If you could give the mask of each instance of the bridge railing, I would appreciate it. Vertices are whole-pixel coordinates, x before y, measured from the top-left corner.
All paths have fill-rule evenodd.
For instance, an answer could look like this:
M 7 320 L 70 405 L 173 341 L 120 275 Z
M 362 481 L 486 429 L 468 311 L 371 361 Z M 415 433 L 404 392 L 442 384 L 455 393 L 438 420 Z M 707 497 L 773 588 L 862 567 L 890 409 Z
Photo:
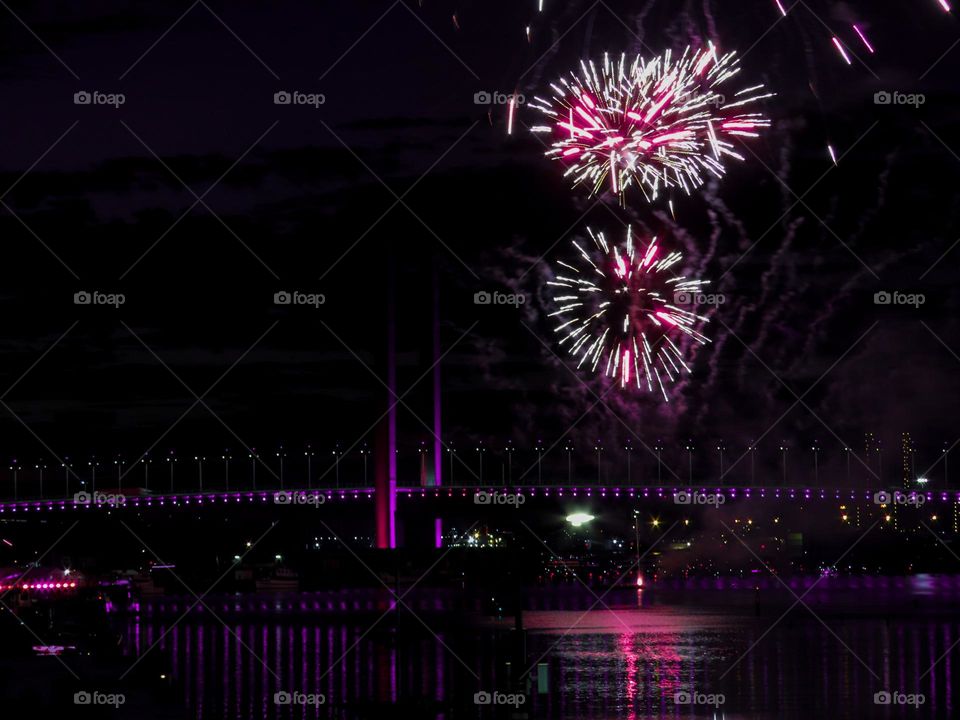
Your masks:
M 768 448 L 765 452 L 755 449 L 695 451 L 688 446 L 669 449 L 658 444 L 611 449 L 598 446 L 581 448 L 561 444 L 553 447 L 445 447 L 440 465 L 440 483 L 446 487 L 474 488 L 499 486 L 612 488 L 619 487 L 750 487 L 951 490 L 944 462 L 936 478 L 902 478 L 900 469 L 884 471 L 878 459 L 864 459 L 847 450 L 842 453 L 789 453 Z M 0 500 L 68 498 L 79 492 L 147 492 L 160 494 L 236 490 L 327 489 L 365 488 L 374 486 L 375 458 L 366 448 L 345 453 L 274 453 L 242 457 L 165 456 L 159 459 L 141 458 L 129 463 L 122 459 L 25 465 L 13 462 L 0 470 Z M 435 459 L 430 445 L 397 453 L 397 481 L 400 488 L 436 486 Z

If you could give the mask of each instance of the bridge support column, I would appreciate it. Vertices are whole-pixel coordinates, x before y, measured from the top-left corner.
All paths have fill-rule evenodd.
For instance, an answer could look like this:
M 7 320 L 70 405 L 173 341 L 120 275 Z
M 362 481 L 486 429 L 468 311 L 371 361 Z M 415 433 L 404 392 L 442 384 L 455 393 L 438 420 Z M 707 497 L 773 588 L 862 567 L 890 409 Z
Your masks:
M 376 546 L 380 549 L 396 549 L 396 497 L 397 463 L 396 442 L 397 416 L 396 327 L 396 315 L 395 270 L 392 265 L 392 257 L 386 260 L 390 265 L 387 269 L 387 301 L 386 394 L 387 412 L 377 425 L 374 446 L 374 476 L 376 532 Z
M 434 483 L 438 488 L 442 483 L 443 449 L 442 437 L 441 368 L 440 315 L 439 262 L 435 257 L 433 265 L 433 292 L 432 303 L 433 307 L 432 322 L 433 376 L 432 380 L 434 453 Z M 436 517 L 434 523 L 434 542 L 435 548 L 441 548 L 443 544 L 443 533 L 442 518 Z

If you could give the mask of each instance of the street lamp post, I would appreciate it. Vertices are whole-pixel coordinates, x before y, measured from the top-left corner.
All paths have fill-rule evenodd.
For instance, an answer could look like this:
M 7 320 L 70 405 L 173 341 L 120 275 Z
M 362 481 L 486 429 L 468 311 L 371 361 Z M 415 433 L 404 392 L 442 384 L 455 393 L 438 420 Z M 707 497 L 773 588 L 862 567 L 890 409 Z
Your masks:
M 943 445 L 942 451 L 944 458 L 944 487 L 947 488 L 949 487 L 948 464 L 949 447 L 946 441 Z
M 122 473 L 122 457 L 118 455 L 116 460 L 114 461 L 117 471 L 117 491 L 119 495 L 121 489 Z
M 723 483 L 724 475 L 724 456 L 725 444 L 723 440 L 719 440 L 716 450 L 718 451 L 719 457 L 719 481 L 721 485 Z
M 146 453 L 139 461 L 143 464 L 144 470 L 144 488 L 149 491 L 149 466 L 152 461 Z
M 283 446 L 280 446 L 279 451 L 275 454 L 279 459 L 279 475 L 280 489 L 283 490 L 284 488 L 284 462 L 285 454 L 283 451 Z
M 598 486 L 602 485 L 602 454 L 603 448 L 599 440 L 595 446 L 595 450 L 597 454 L 597 482 Z
M 170 492 L 173 493 L 174 491 L 174 470 L 175 464 L 177 460 L 173 452 L 171 450 L 166 459 L 167 464 L 168 462 L 169 470 Z
M 447 481 L 448 485 L 454 485 L 453 473 L 454 471 L 454 454 L 456 451 L 453 443 L 451 441 L 446 448 L 446 452 L 448 453 L 449 463 L 449 475 Z M 366 475 L 366 459 L 365 461 L 365 477 Z
M 370 450 L 365 442 L 360 451 L 360 453 L 363 459 L 363 483 L 365 487 L 369 486 L 368 475 L 368 463 L 370 454 Z M 451 484 L 452 482 L 452 457 L 451 459 Z
M 695 448 L 694 448 L 692 440 L 688 440 L 685 449 L 688 455 L 688 471 L 689 481 L 692 486 L 692 453 Z
M 627 484 L 632 486 L 632 471 L 631 467 L 632 449 L 632 443 L 628 440 L 625 446 L 626 455 L 627 473 Z
M 572 444 L 568 442 L 565 446 L 565 450 L 567 454 L 568 476 L 568 485 L 572 485 L 572 453 L 573 449 Z
M 339 443 L 335 443 L 335 446 L 333 452 L 335 463 L 335 484 L 337 489 L 341 488 L 340 487 L 339 463 L 342 452 L 340 450 Z
M 69 498 L 70 494 L 69 491 L 69 478 L 70 472 L 69 457 L 65 456 L 63 461 L 61 465 L 64 469 L 65 491 L 65 498 Z
M 39 490 L 40 498 L 43 499 L 43 476 L 44 470 L 46 466 L 41 462 L 34 467 L 39 471 Z
M 657 457 L 657 475 L 658 485 L 662 483 L 662 457 L 663 445 L 662 441 L 658 439 L 654 449 L 655 449 Z
M 313 453 L 310 445 L 308 444 L 306 450 L 304 454 L 307 460 L 307 481 L 308 489 L 312 489 L 312 461 Z
M 505 449 L 507 463 L 507 483 L 512 485 L 512 455 L 515 449 L 513 445 L 512 440 L 508 440 Z
M 537 439 L 536 448 L 537 457 L 538 479 L 538 485 L 542 486 L 543 482 L 542 475 L 542 463 L 543 447 L 542 440 Z
M 91 493 L 96 493 L 96 469 L 98 464 L 93 456 L 88 464 L 91 468 Z
M 13 459 L 10 468 L 13 474 L 13 486 L 14 492 L 13 494 L 14 500 L 18 500 L 18 471 L 17 460 Z
M 225 489 L 229 492 L 229 463 L 232 458 L 230 457 L 229 449 L 225 449 L 224 454 L 221 456 L 224 462 L 225 478 Z
M 255 448 L 252 448 L 248 456 L 251 460 L 251 467 L 252 489 L 256 491 L 256 469 L 257 459 L 256 452 Z
M 780 446 L 780 450 L 782 454 L 783 485 L 786 486 L 787 484 L 787 452 L 789 448 L 784 440 Z
M 197 463 L 198 467 L 199 492 L 203 493 L 203 474 L 202 472 L 203 468 L 202 464 L 204 459 L 202 456 L 195 456 L 194 459 Z
M 750 458 L 751 478 L 751 486 L 756 486 L 755 477 L 755 461 L 756 447 L 752 440 L 748 450 Z
M 812 452 L 813 452 L 814 464 L 815 486 L 819 487 L 819 468 L 818 455 L 820 450 L 819 441 L 815 441 L 811 448 Z
M 478 454 L 479 474 L 479 484 L 482 485 L 483 483 L 483 454 L 485 450 L 483 446 L 482 442 L 477 444 L 476 450 Z
M 851 448 L 845 446 L 844 450 L 846 458 L 846 481 L 848 486 L 850 486 L 850 475 L 851 469 L 850 458 Z

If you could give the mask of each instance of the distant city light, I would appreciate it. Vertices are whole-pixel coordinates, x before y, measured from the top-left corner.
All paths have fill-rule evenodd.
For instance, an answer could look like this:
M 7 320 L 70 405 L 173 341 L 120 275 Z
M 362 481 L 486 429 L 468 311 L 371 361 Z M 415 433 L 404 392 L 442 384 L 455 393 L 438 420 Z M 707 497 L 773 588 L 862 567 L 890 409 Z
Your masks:
M 567 516 L 566 519 L 572 526 L 579 527 L 595 519 L 592 515 L 582 512 L 578 512 Z

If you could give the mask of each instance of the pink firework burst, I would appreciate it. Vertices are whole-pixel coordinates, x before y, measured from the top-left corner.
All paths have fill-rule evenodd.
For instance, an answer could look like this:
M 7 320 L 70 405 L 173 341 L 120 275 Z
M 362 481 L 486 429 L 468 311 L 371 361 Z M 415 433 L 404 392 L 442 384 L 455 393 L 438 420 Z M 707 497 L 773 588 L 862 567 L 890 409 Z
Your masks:
M 623 245 L 610 245 L 603 234 L 587 229 L 595 247 L 588 250 L 576 241 L 577 259 L 571 262 L 559 260 L 555 278 L 546 284 L 556 289 L 552 300 L 558 308 L 547 316 L 561 321 L 555 329 L 561 347 L 578 360 L 577 367 L 609 376 L 623 388 L 633 387 L 659 393 L 668 401 L 667 386 L 689 370 L 682 348 L 690 343 L 705 345 L 710 340 L 698 330 L 708 319 L 679 306 L 693 307 L 705 297 L 703 290 L 708 282 L 679 276 L 674 273 L 683 256 L 678 252 L 665 253 L 655 237 L 644 245 L 637 244 L 629 227 Z
M 531 127 L 534 132 L 552 134 L 553 142 L 546 155 L 569 165 L 564 175 L 571 178 L 574 186 L 585 185 L 593 196 L 606 186 L 622 200 L 632 185 L 639 187 L 648 201 L 656 200 L 661 188 L 679 187 L 687 193 L 703 185 L 708 176 L 722 177 L 725 157 L 743 160 L 731 141 L 734 136 L 757 137 L 759 130 L 771 124 L 761 113 L 743 111 L 746 106 L 773 95 L 763 91 L 763 84 L 730 91 L 727 84 L 741 71 L 735 52 L 719 56 L 712 44 L 695 52 L 688 48 L 675 60 L 671 51 L 647 61 L 638 56 L 629 62 L 624 54 L 618 62 L 605 55 L 599 69 L 594 62 L 581 62 L 581 70 L 551 85 L 552 99 L 535 98 L 531 105 L 550 119 L 550 124 Z

